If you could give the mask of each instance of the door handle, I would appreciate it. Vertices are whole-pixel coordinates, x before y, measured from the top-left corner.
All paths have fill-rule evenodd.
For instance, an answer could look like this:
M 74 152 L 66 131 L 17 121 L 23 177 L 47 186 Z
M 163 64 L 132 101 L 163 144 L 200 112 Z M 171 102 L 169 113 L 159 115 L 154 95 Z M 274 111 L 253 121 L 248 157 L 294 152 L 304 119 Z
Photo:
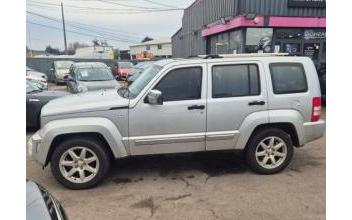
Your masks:
M 202 110 L 206 108 L 205 107 L 204 105 L 190 105 L 192 106 L 188 106 L 188 110 L 193 110 L 198 109 Z
M 248 103 L 249 106 L 258 105 L 265 105 L 265 102 L 263 101 L 253 101 Z

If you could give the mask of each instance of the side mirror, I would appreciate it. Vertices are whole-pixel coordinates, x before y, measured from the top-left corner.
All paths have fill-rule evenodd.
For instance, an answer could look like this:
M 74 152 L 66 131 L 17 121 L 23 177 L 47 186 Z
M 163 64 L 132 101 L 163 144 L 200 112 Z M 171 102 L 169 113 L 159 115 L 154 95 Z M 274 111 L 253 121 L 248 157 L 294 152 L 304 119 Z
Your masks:
M 148 94 L 146 99 L 147 103 L 151 104 L 152 105 L 162 105 L 163 103 L 163 101 L 162 92 L 158 90 L 151 90 Z

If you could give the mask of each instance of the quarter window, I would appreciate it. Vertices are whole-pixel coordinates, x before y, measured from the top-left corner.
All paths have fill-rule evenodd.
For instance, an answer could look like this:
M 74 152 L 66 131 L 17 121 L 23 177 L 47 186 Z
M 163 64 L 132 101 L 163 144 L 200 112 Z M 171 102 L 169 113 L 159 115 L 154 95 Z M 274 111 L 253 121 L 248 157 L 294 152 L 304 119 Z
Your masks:
M 273 86 L 274 93 L 277 94 L 298 93 L 302 92 L 306 92 L 308 88 L 307 86 L 307 82 L 303 66 L 301 64 L 297 63 L 271 63 L 270 66 L 271 77 Z
M 173 101 L 188 100 L 201 99 L 202 71 L 202 67 L 191 67 L 189 68 L 183 68 L 172 70 L 159 82 L 155 88 L 156 89 L 162 92 L 162 94 L 164 101 Z
M 239 65 L 232 65 L 214 66 L 212 70 L 212 97 L 215 98 L 235 97 L 244 96 L 252 96 L 260 94 L 260 85 L 259 74 L 257 65 L 253 64 L 244 64 Z

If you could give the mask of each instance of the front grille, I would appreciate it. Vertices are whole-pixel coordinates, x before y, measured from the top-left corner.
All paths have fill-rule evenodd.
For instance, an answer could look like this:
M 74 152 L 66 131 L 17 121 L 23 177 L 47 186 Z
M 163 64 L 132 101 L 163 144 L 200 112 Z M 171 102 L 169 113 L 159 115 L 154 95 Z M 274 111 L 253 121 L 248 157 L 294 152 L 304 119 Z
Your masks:
M 59 220 L 59 214 L 57 210 L 56 211 L 55 201 L 51 194 L 45 189 L 43 187 L 39 186 L 40 191 L 43 197 L 45 203 L 47 207 L 49 214 L 50 215 L 52 220 Z

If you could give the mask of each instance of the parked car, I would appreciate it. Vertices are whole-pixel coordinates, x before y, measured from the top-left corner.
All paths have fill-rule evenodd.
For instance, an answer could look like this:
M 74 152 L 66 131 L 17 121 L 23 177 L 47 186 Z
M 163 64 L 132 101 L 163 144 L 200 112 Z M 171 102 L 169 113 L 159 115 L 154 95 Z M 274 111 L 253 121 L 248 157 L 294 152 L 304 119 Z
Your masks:
M 119 88 L 119 84 L 113 76 L 110 69 L 106 64 L 98 62 L 82 62 L 73 64 L 70 70 L 70 74 L 67 77 L 67 87 L 69 91 L 73 93 L 77 93 L 95 90 L 104 89 L 115 89 Z
M 48 78 L 46 74 L 35 70 L 29 67 L 26 67 L 26 75 L 32 75 L 38 77 L 40 77 L 46 80 L 46 82 Z
M 318 74 L 320 83 L 322 98 L 323 104 L 325 104 L 326 100 L 326 65 L 327 64 L 323 63 L 318 70 Z
M 33 82 L 31 83 L 33 84 L 42 90 L 47 90 L 48 88 L 48 84 L 46 79 L 37 75 L 32 74 L 28 73 L 26 75 L 26 80 Z
M 141 62 L 132 67 L 129 75 L 126 80 L 128 83 L 129 84 L 133 83 L 140 75 L 142 72 L 154 63 L 153 61 L 144 61 L 146 62 Z
M 70 93 L 63 91 L 45 91 L 40 88 L 39 88 L 32 82 L 28 80 L 26 80 L 26 127 L 29 128 L 39 128 L 40 126 L 40 115 L 42 107 L 51 100 L 65 95 L 70 94 Z
M 70 96 L 51 101 L 42 110 L 41 118 L 42 128 L 29 139 L 28 147 L 31 156 L 43 166 L 51 165 L 51 170 L 55 178 L 66 187 L 73 189 L 82 189 L 92 187 L 98 184 L 108 172 L 111 158 L 124 158 L 129 156 L 225 150 L 243 150 L 248 165 L 255 172 L 262 174 L 272 174 L 282 171 L 291 161 L 295 147 L 300 147 L 324 135 L 325 123 L 321 118 L 321 96 L 317 72 L 311 59 L 306 57 L 292 57 L 267 54 L 247 55 L 211 56 L 208 59 L 171 59 L 158 61 L 145 71 L 131 86 L 114 91 L 94 92 Z
M 32 181 L 26 180 L 26 220 L 66 220 L 68 219 L 66 215 L 64 210 L 59 202 L 42 186 Z
M 115 66 L 114 66 L 112 71 L 115 77 L 116 79 L 116 77 L 120 80 L 127 80 L 125 79 L 129 76 L 132 66 L 134 65 L 131 62 L 127 61 L 116 61 Z
M 50 69 L 51 73 L 54 77 L 54 81 L 56 84 L 65 83 L 66 83 L 65 78 L 69 73 L 71 65 L 75 62 L 72 61 L 65 60 L 61 61 L 54 61 L 52 65 L 52 68 Z

